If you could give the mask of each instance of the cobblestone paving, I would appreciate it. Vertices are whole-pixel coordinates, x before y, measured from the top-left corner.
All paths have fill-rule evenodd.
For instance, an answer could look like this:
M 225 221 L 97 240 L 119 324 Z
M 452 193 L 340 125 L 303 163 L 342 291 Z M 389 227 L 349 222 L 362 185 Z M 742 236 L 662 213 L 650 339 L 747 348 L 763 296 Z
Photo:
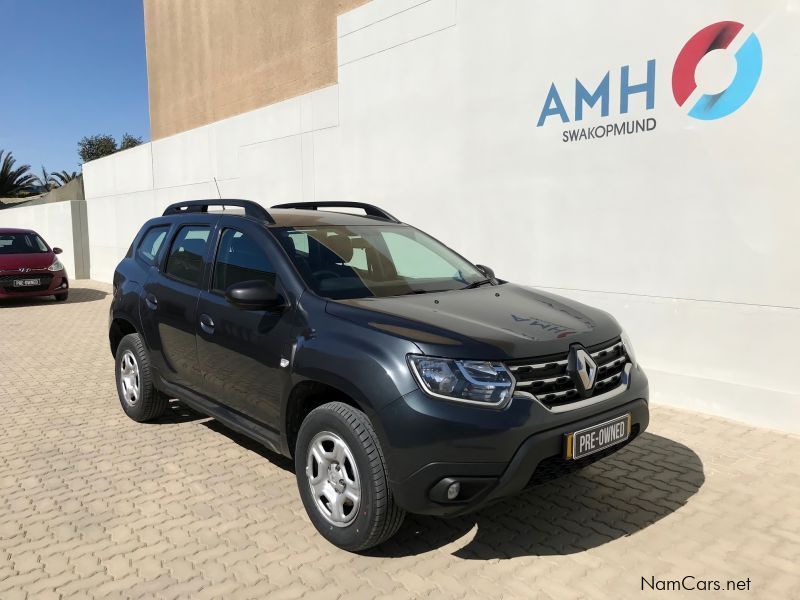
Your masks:
M 729 597 L 800 598 L 800 438 L 689 412 L 654 406 L 650 430 L 617 455 L 585 470 L 469 516 L 453 520 L 409 517 L 396 539 L 365 555 L 352 555 L 334 548 L 317 535 L 304 514 L 289 462 L 177 404 L 160 423 L 143 425 L 127 420 L 118 405 L 106 335 L 109 286 L 78 280 L 66 305 L 47 300 L 2 305 L 0 316 L 0 598 L 132 597 L 137 598 L 417 598 L 421 597 L 598 598 L 680 597 L 673 592 L 642 591 L 642 577 L 668 580 L 690 576 L 721 581 L 750 579 L 749 590 L 722 594 Z M 720 597 L 693 591 L 688 597 Z

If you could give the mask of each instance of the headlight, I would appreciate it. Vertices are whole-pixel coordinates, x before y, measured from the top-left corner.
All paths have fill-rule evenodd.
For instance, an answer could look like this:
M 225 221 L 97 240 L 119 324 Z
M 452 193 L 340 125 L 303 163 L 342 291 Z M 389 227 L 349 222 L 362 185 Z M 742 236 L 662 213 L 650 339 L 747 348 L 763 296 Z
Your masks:
M 48 268 L 49 271 L 59 271 L 64 269 L 64 265 L 60 262 L 60 260 L 56 258 L 55 260 Z
M 432 396 L 479 405 L 494 407 L 504 405 L 512 395 L 514 380 L 504 365 L 498 362 L 459 360 L 409 355 L 411 369 L 422 389 Z
M 632 343 L 631 342 L 627 333 L 623 330 L 621 334 L 621 340 L 623 344 L 625 350 L 633 366 L 636 366 L 637 362 Z

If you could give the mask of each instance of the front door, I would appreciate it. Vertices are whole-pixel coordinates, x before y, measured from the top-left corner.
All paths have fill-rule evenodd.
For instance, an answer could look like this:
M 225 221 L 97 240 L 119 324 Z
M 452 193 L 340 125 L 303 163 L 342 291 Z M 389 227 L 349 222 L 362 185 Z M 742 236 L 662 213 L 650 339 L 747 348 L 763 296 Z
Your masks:
M 220 235 L 210 283 L 207 290 L 201 291 L 197 313 L 197 349 L 208 395 L 220 403 L 248 416 L 271 428 L 279 430 L 280 400 L 283 387 L 289 383 L 288 369 L 281 366 L 281 360 L 290 358 L 292 333 L 291 314 L 289 307 L 273 311 L 249 310 L 235 307 L 226 301 L 224 293 L 229 286 L 243 281 L 264 280 L 274 284 L 283 297 L 287 298 L 275 269 L 275 251 L 265 239 L 266 235 L 262 227 L 236 219 L 222 217 L 220 225 Z
M 203 383 L 197 357 L 195 331 L 195 319 L 200 290 L 209 261 L 207 257 L 214 223 L 207 217 L 205 223 L 184 224 L 179 227 L 161 264 L 157 269 L 152 269 L 145 286 L 141 312 L 144 331 L 155 367 L 168 382 L 195 389 Z

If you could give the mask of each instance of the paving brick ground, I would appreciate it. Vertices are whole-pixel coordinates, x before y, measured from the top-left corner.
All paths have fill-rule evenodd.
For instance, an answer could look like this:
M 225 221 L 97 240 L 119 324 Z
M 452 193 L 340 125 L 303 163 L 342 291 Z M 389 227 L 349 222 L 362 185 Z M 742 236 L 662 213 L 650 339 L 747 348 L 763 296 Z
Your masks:
M 620 453 L 588 469 L 472 515 L 454 520 L 410 517 L 393 542 L 360 557 L 340 551 L 319 538 L 305 516 L 288 461 L 177 405 L 160 423 L 143 425 L 127 420 L 118 405 L 106 337 L 109 286 L 79 280 L 65 305 L 47 300 L 0 306 L 0 595 L 1 599 L 90 597 L 151 598 L 417 598 L 421 597 L 588 598 L 681 597 L 676 592 L 642 590 L 642 577 L 665 581 L 688 576 L 721 581 L 750 579 L 750 591 L 729 592 L 727 597 L 800 598 L 800 438 L 694 413 L 654 406 L 650 430 Z M 693 591 L 688 597 L 719 597 Z

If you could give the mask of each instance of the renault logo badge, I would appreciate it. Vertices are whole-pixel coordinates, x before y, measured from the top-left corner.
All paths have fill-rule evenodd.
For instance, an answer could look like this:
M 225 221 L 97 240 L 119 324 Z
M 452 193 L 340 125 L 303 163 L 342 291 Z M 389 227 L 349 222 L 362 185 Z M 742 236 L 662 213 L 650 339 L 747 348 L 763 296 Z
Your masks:
M 587 392 L 593 387 L 597 373 L 597 365 L 588 353 L 582 348 L 578 346 L 574 346 L 571 350 L 569 355 L 567 367 L 567 372 L 573 379 L 580 392 Z

